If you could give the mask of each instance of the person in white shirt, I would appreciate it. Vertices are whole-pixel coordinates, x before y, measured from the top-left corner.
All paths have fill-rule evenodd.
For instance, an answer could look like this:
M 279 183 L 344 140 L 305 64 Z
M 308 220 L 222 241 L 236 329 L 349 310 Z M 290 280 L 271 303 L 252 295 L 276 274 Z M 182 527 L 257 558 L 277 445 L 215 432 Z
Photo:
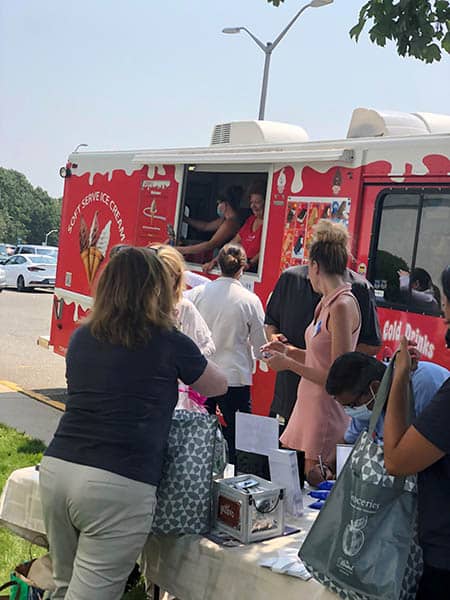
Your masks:
M 216 350 L 211 359 L 225 371 L 228 383 L 228 389 L 226 394 L 208 399 L 206 405 L 211 414 L 215 414 L 218 405 L 227 425 L 223 431 L 229 447 L 230 462 L 235 463 L 235 415 L 236 411 L 251 412 L 250 388 L 254 363 L 254 357 L 261 358 L 260 347 L 266 343 L 264 327 L 264 312 L 261 302 L 257 296 L 245 288 L 239 281 L 247 262 L 245 251 L 240 245 L 227 244 L 221 250 L 218 256 L 218 261 L 221 271 L 221 277 L 204 285 L 197 286 L 187 293 L 188 298 L 194 303 L 210 329 Z

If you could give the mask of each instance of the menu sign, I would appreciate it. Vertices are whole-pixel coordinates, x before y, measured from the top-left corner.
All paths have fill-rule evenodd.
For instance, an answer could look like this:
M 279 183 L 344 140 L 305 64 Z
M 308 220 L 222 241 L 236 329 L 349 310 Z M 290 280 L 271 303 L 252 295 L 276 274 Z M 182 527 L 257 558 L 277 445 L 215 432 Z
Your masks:
M 348 222 L 351 202 L 349 198 L 302 197 L 290 196 L 287 203 L 280 269 L 282 271 L 293 265 L 306 263 L 309 256 L 309 247 L 313 234 L 314 225 L 321 219 L 329 219 L 333 222 L 342 223 L 348 228 Z

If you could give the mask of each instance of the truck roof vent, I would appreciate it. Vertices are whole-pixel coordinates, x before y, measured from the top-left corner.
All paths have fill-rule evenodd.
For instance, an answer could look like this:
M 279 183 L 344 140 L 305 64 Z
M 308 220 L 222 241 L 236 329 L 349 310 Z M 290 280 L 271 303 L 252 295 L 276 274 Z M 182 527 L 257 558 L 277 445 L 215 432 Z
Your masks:
M 356 138 L 380 136 L 403 136 L 424 135 L 436 133 L 450 133 L 450 116 L 427 113 L 406 113 L 391 111 L 382 111 L 364 108 L 358 108 L 353 111 L 347 135 L 347 138 Z
M 224 144 L 230 144 L 231 127 L 231 123 L 226 123 L 224 124 L 220 124 L 215 126 L 213 132 L 211 141 L 211 145 Z
M 260 145 L 264 144 L 297 143 L 308 141 L 309 138 L 306 132 L 302 127 L 279 122 L 263 121 L 240 121 L 215 125 L 211 140 L 211 145 L 246 146 Z

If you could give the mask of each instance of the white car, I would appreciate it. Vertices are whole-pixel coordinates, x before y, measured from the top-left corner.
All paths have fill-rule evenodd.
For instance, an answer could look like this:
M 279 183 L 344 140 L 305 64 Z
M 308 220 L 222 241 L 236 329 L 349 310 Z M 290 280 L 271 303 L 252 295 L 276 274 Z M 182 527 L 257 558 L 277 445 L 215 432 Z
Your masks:
M 3 268 L 6 273 L 6 287 L 15 287 L 19 291 L 25 291 L 29 288 L 42 287 L 54 287 L 56 271 L 56 259 L 50 256 L 33 254 L 18 254 L 12 256 L 4 263 Z
M 42 245 L 24 244 L 20 244 L 15 247 L 14 254 L 31 254 L 48 255 L 54 257 L 57 261 L 58 253 L 58 247 L 54 246 Z

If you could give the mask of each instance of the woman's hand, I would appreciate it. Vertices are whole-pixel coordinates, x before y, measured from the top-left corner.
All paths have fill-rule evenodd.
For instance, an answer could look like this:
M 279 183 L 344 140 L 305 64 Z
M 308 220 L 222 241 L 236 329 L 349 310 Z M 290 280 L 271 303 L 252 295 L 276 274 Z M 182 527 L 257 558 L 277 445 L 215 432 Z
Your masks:
M 273 339 L 273 340 L 264 345 L 260 348 L 260 352 L 270 354 L 273 352 L 277 352 L 286 355 L 288 351 L 288 345 L 278 339 Z
M 316 487 L 324 481 L 329 480 L 335 480 L 335 475 L 331 469 L 326 465 L 322 465 L 317 464 L 310 469 L 306 475 L 306 478 L 309 484 Z
M 411 372 L 414 372 L 418 367 L 418 363 L 421 359 L 421 355 L 419 351 L 416 346 L 417 346 L 417 343 L 413 341 L 409 340 L 408 343 L 408 351 L 410 355 L 411 359 Z
M 202 265 L 202 271 L 208 273 L 216 266 L 216 260 L 214 259 L 210 260 L 212 261 L 207 262 Z
M 282 371 L 287 369 L 289 360 L 285 352 L 280 352 L 271 350 L 271 351 L 263 353 L 263 357 L 266 363 L 272 370 L 277 371 Z
M 289 342 L 288 341 L 288 338 L 282 333 L 275 333 L 270 336 L 270 340 L 273 341 L 279 341 L 285 343 Z
M 401 341 L 400 346 L 397 352 L 395 360 L 395 367 L 394 376 L 400 377 L 405 376 L 409 377 L 409 374 L 412 368 L 413 362 L 409 349 L 408 345 L 409 343 L 405 335 Z

